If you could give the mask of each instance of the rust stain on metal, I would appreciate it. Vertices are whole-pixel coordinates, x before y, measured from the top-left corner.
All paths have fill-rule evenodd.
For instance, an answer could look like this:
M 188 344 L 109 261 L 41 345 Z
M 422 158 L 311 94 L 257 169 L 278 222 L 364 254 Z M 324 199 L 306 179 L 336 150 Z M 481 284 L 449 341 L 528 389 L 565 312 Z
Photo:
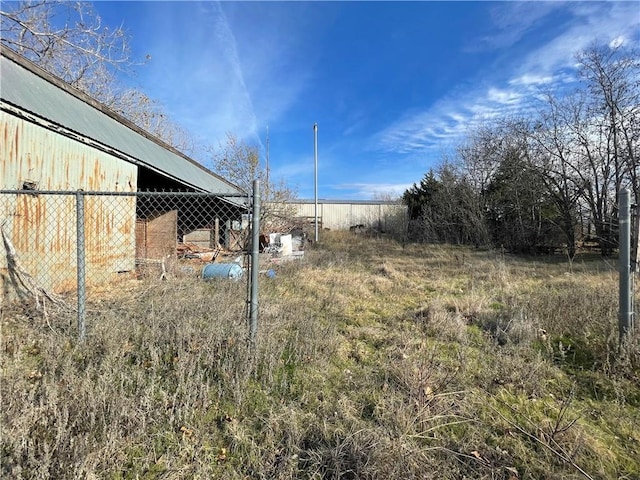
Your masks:
M 19 130 L 17 127 L 15 131 L 14 145 L 16 145 L 16 149 L 19 144 Z
M 0 147 L 0 187 L 4 189 L 21 189 L 26 181 L 35 183 L 39 190 L 135 191 L 137 187 L 137 167 L 86 145 L 0 111 L 0 127 L 5 141 Z M 74 195 L 38 195 L 37 191 L 2 197 L 2 214 L 11 220 L 9 228 L 12 241 L 23 265 L 39 284 L 53 291 L 67 290 L 76 286 L 76 208 Z M 86 196 L 85 201 L 85 241 L 87 256 L 87 278 L 90 284 L 106 281 L 119 271 L 132 270 L 135 264 L 135 197 Z

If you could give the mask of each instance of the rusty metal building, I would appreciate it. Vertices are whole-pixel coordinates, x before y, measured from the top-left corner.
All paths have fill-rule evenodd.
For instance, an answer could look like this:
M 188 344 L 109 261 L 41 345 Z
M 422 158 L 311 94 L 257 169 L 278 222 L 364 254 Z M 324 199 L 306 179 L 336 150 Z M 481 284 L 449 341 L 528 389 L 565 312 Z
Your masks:
M 152 190 L 165 190 L 213 193 L 228 206 L 227 211 L 239 218 L 245 210 L 242 205 L 228 202 L 229 198 L 245 194 L 239 188 L 206 169 L 195 161 L 149 134 L 88 96 L 80 92 L 8 49 L 2 47 L 0 62 L 0 191 L 29 191 L 28 195 L 11 195 L 5 192 L 0 199 L 0 222 L 3 232 L 20 258 L 26 270 L 39 273 L 39 280 L 43 287 L 57 291 L 71 288 L 75 283 L 75 258 L 76 230 L 69 220 L 75 217 L 75 200 L 73 196 L 58 197 L 37 194 L 44 191 L 133 192 Z M 135 266 L 137 236 L 139 241 L 150 232 L 140 230 L 139 206 L 134 196 L 87 197 L 86 216 L 91 222 L 86 231 L 86 247 L 91 268 L 109 273 L 133 270 Z M 4 291 L 8 273 L 6 242 L 0 242 L 0 274 Z M 169 218 L 168 231 L 174 231 L 180 220 L 174 215 Z M 56 272 L 55 280 L 44 271 Z

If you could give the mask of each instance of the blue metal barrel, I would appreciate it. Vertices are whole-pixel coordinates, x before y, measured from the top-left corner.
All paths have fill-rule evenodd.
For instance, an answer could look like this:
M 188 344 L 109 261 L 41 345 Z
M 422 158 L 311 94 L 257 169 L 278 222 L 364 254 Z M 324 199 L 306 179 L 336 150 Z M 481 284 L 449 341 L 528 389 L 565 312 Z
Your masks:
M 226 278 L 234 280 L 238 280 L 242 278 L 244 272 L 241 266 L 236 263 L 210 263 L 205 265 L 202 271 L 202 279 L 222 278 Z

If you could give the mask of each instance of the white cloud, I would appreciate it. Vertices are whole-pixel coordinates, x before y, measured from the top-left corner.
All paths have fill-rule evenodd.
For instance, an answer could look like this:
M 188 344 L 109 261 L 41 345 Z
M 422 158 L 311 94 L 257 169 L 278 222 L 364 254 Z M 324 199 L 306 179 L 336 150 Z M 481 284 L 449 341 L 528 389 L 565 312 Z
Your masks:
M 478 90 L 465 94 L 452 95 L 443 99 L 426 111 L 410 115 L 397 121 L 382 131 L 375 135 L 372 142 L 374 147 L 386 151 L 406 154 L 411 152 L 424 151 L 438 152 L 451 147 L 464 133 L 486 121 L 514 113 L 523 108 L 522 104 L 527 100 L 522 92 L 512 89 L 491 87 L 484 90 Z
M 574 66 L 574 53 L 587 48 L 595 42 L 606 44 L 617 41 L 621 38 L 630 37 L 638 38 L 640 30 L 640 19 L 638 13 L 638 7 L 636 2 L 582 2 L 566 4 L 573 16 L 571 22 L 566 25 L 561 34 L 527 55 L 524 60 L 521 68 L 522 72 L 537 72 L 541 74 L 551 74 L 555 71 Z
M 413 185 L 411 182 L 410 184 L 404 183 L 395 184 L 387 183 L 345 183 L 333 185 L 333 189 L 340 191 L 349 191 L 350 193 L 347 198 L 341 195 L 341 198 L 350 199 L 355 199 L 370 198 L 368 199 L 390 197 L 391 199 L 400 197 L 405 191 Z
M 520 62 L 516 64 L 500 78 L 500 72 L 486 72 L 488 86 L 479 82 L 476 86 L 460 85 L 436 103 L 422 111 L 408 112 L 372 137 L 371 144 L 373 149 L 404 154 L 415 152 L 433 152 L 442 145 L 455 142 L 471 129 L 483 122 L 510 115 L 527 114 L 541 98 L 542 89 L 560 91 L 566 84 L 575 81 L 575 53 L 590 46 L 595 40 L 618 45 L 628 37 L 638 38 L 640 34 L 637 6 L 634 2 L 625 2 L 586 4 L 570 4 L 546 5 L 516 2 L 503 5 L 503 14 L 494 13 L 501 29 L 515 27 L 512 42 L 523 36 L 534 23 L 561 6 L 574 15 L 559 35 L 519 58 Z M 530 8 L 534 8 L 531 17 L 518 20 Z
M 246 6 L 242 7 L 242 15 L 235 15 L 235 4 L 203 1 L 198 3 L 164 3 L 157 9 L 153 2 L 147 5 L 148 14 L 142 21 L 163 33 L 147 37 L 154 43 L 148 46 L 153 59 L 143 72 L 152 97 L 157 98 L 161 104 L 170 106 L 169 116 L 203 141 L 216 146 L 225 140 L 226 133 L 230 132 L 242 139 L 257 143 L 264 150 L 265 127 L 282 117 L 300 96 L 309 81 L 309 75 L 305 69 L 294 62 L 297 46 L 286 40 L 288 32 L 273 28 L 265 28 L 259 32 L 260 41 L 256 42 L 255 22 L 246 16 Z
M 234 132 L 241 138 L 253 135 L 256 130 L 256 117 L 252 99 L 246 84 L 235 38 L 218 3 L 211 2 L 191 3 L 188 8 L 181 4 L 163 3 L 159 9 L 152 3 L 146 4 L 148 13 L 143 19 L 149 29 L 151 24 L 164 34 L 148 36 L 152 60 L 144 70 L 145 82 L 152 96 L 168 107 L 171 118 L 196 135 L 215 145 L 224 139 L 226 132 Z M 192 21 L 195 14 L 199 17 L 197 22 Z
M 620 35 L 609 42 L 609 48 L 615 49 L 625 44 L 626 40 L 624 36 Z
M 497 102 L 497 103 L 506 105 L 515 103 L 519 102 L 522 98 L 522 94 L 514 90 L 509 90 L 492 87 L 487 93 L 487 99 L 492 102 Z
M 563 2 L 501 2 L 495 7 L 491 9 L 490 14 L 493 24 L 494 32 L 479 39 L 468 49 L 471 51 L 501 49 L 511 47 L 523 38 L 535 25 L 539 20 L 547 16 L 553 11 L 563 7 Z
M 529 72 L 518 77 L 511 79 L 509 82 L 510 85 L 519 86 L 538 86 L 550 84 L 553 81 L 554 77 L 550 75 L 541 75 Z

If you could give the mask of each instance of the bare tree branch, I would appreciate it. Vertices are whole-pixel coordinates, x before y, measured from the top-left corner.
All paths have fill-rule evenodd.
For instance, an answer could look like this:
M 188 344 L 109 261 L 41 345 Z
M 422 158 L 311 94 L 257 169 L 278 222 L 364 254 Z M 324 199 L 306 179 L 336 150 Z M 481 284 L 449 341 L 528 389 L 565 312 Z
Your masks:
M 54 75 L 99 101 L 145 130 L 185 153 L 190 154 L 195 150 L 195 141 L 187 131 L 169 119 L 163 108 L 141 91 L 134 89 L 122 89 L 116 77 L 116 72 L 127 72 L 138 64 L 132 60 L 129 45 L 129 36 L 122 25 L 114 29 L 104 26 L 100 17 L 89 3 L 40 0 L 5 4 L 0 12 L 1 43 L 27 58 Z

